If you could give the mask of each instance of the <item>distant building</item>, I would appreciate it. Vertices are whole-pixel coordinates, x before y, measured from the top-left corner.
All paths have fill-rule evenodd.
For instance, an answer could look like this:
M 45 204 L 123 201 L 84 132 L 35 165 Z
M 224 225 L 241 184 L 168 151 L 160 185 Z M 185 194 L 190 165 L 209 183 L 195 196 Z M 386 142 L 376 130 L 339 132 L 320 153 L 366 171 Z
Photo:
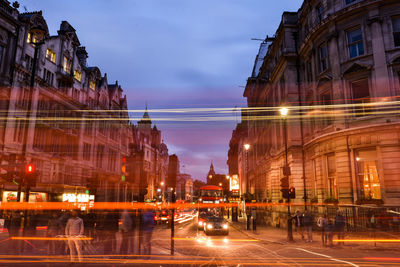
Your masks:
M 207 175 L 207 185 L 213 185 L 222 187 L 225 195 L 228 194 L 229 190 L 229 180 L 227 179 L 225 174 L 216 174 L 214 168 L 213 163 L 211 163 L 209 171 Z
M 190 201 L 194 200 L 193 199 L 193 179 L 192 179 L 190 174 L 186 174 L 180 173 L 177 177 L 177 181 L 176 190 L 177 200 Z

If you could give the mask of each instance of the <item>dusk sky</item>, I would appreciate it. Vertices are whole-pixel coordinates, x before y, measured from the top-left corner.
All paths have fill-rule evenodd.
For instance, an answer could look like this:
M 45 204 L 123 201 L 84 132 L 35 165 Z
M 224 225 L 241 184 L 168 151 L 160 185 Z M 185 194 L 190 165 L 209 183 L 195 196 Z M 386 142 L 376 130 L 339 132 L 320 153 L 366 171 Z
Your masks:
M 55 35 L 62 20 L 67 20 L 76 30 L 82 46 L 86 46 L 89 56 L 88 63 L 92 66 L 98 66 L 103 74 L 107 73 L 109 83 L 119 82 L 127 95 L 129 108 L 143 111 L 131 114 L 136 117 L 142 115 L 147 101 L 151 118 L 158 118 L 160 114 L 152 113 L 151 109 L 168 108 L 208 108 L 213 107 L 226 108 L 245 107 L 246 103 L 242 95 L 246 79 L 250 75 L 260 42 L 250 38 L 263 38 L 267 35 L 273 36 L 279 25 L 283 11 L 297 11 L 303 1 L 297 0 L 282 0 L 278 1 L 262 0 L 72 0 L 65 1 L 45 0 L 21 0 L 20 12 L 42 10 L 49 27 L 50 35 Z M 191 174 L 195 179 L 205 179 L 212 160 L 217 173 L 227 173 L 226 163 L 230 137 L 236 123 L 235 119 L 216 122 L 193 122 L 153 121 L 162 132 L 163 138 L 169 149 L 170 154 L 176 153 L 181 160 L 181 171 Z M 177 114 L 172 117 L 178 120 L 181 115 Z

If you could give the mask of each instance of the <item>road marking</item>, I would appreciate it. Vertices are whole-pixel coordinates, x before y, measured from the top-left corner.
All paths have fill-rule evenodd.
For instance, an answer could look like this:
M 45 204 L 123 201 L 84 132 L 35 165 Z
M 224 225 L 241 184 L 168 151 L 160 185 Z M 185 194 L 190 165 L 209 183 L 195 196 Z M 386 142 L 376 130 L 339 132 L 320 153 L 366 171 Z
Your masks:
M 345 263 L 351 265 L 355 267 L 359 267 L 360 266 L 351 262 L 338 259 L 331 257 L 331 256 L 319 253 L 318 253 L 301 248 L 297 248 L 295 249 L 299 250 L 312 254 L 323 257 L 325 257 L 333 261 Z

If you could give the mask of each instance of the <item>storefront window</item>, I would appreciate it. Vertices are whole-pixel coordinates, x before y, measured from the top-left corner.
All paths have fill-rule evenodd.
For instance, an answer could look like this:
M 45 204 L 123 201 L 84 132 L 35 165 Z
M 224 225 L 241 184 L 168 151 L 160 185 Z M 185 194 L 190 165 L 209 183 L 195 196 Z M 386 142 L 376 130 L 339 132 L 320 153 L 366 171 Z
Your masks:
M 358 177 L 360 186 L 361 193 L 361 197 L 365 199 L 381 199 L 381 188 L 380 181 L 377 169 L 377 155 L 376 150 L 363 150 L 357 152 L 356 160 L 357 164 Z

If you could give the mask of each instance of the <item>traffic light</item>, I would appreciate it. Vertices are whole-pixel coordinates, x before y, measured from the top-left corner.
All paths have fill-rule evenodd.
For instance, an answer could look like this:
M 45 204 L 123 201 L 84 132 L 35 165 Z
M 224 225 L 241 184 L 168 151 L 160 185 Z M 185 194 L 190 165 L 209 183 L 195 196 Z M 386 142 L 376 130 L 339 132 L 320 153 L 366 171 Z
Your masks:
M 25 180 L 28 185 L 32 187 L 35 186 L 36 186 L 37 174 L 36 168 L 34 164 L 32 163 L 30 163 L 25 166 Z
M 289 198 L 289 189 L 283 189 L 279 190 L 282 192 L 282 198 L 286 199 Z
M 122 174 L 121 175 L 121 181 L 124 182 L 126 181 L 127 172 L 126 171 L 126 157 L 122 157 L 122 163 L 121 170 Z
M 280 179 L 281 185 L 280 183 L 281 190 L 286 189 L 290 188 L 289 187 L 289 181 L 288 177 L 284 177 Z
M 291 199 L 295 199 L 296 198 L 296 194 L 294 186 L 293 188 L 292 186 L 289 190 L 289 196 Z

